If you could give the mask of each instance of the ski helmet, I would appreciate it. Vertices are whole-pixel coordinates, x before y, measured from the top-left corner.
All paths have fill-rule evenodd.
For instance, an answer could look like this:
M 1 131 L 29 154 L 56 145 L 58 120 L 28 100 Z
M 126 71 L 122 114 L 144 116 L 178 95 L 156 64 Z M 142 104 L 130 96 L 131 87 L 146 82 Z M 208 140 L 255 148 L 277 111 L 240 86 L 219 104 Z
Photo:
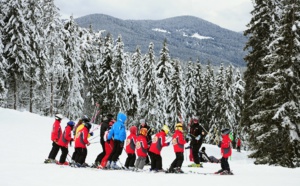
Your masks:
M 86 123 L 86 122 L 90 122 L 90 118 L 86 115 L 85 114 L 82 118 L 82 121 Z
M 75 124 L 74 122 L 70 120 L 67 124 L 67 125 L 72 126 L 76 125 Z
M 183 131 L 183 127 L 182 123 L 177 123 L 175 126 L 175 130 Z
M 62 120 L 63 116 L 60 114 L 56 114 L 55 117 L 55 119 L 60 120 Z
M 148 132 L 147 128 L 141 128 L 139 132 L 141 135 L 147 136 L 147 132 Z
M 87 122 L 83 125 L 86 125 L 84 126 L 88 128 L 89 131 L 91 129 L 92 125 L 88 122 Z
M 225 128 L 221 130 L 221 134 L 224 135 L 228 134 L 232 131 L 228 128 Z
M 162 129 L 167 135 L 169 132 L 169 127 L 167 125 L 163 125 Z

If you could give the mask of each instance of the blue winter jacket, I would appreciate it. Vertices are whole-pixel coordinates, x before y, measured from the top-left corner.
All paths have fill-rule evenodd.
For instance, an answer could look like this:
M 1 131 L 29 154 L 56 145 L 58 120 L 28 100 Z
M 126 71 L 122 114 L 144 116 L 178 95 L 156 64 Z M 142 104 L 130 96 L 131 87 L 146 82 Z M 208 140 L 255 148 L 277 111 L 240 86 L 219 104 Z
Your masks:
M 114 140 L 118 140 L 122 142 L 126 139 L 126 135 L 125 126 L 124 124 L 127 118 L 127 116 L 126 115 L 122 113 L 118 113 L 117 118 L 117 120 L 113 125 L 108 135 L 107 139 L 110 140 L 111 140 L 112 137 L 114 137 Z

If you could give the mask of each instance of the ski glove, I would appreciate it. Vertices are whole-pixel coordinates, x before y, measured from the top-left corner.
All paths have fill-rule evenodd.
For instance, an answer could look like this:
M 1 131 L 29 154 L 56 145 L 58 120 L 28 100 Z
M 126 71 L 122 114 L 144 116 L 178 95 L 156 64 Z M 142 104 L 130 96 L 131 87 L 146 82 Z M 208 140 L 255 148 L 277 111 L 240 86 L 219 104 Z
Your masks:
M 91 135 L 89 136 L 93 136 L 93 132 L 88 133 Z
M 200 140 L 201 136 L 199 135 L 194 139 L 199 140 Z
M 168 147 L 170 144 L 170 142 L 165 143 L 167 144 Z

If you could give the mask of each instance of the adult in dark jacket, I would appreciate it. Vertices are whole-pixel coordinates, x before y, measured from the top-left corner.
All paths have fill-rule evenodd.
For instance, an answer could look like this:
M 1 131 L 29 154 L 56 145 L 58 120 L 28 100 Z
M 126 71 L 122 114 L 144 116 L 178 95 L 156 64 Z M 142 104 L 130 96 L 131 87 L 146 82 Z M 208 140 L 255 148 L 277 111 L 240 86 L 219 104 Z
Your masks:
M 198 154 L 198 153 L 203 141 L 203 139 L 205 135 L 204 131 L 202 127 L 199 123 L 198 118 L 194 118 L 193 121 L 193 123 L 190 128 L 190 132 L 189 135 L 191 139 L 190 146 L 192 150 L 194 161 L 194 163 L 188 166 L 191 167 L 200 167 L 200 160 Z
M 152 142 L 152 131 L 150 127 L 151 126 L 148 126 L 145 120 L 146 119 L 140 119 L 140 123 L 139 130 L 143 128 L 146 128 L 147 129 L 147 133 L 146 137 L 148 145 L 148 146 L 150 149 L 150 146 Z M 151 165 L 151 164 L 150 160 L 149 155 L 147 155 L 145 164 L 147 165 Z M 149 150 L 148 148 L 148 152 Z
M 96 168 L 101 162 L 106 153 L 105 149 L 105 145 L 104 136 L 105 132 L 108 130 L 109 126 L 112 126 L 115 121 L 112 114 L 108 114 L 105 119 L 101 124 L 100 133 L 100 143 L 102 147 L 103 150 L 102 151 L 97 157 L 95 161 L 95 163 L 93 167 L 95 167 Z

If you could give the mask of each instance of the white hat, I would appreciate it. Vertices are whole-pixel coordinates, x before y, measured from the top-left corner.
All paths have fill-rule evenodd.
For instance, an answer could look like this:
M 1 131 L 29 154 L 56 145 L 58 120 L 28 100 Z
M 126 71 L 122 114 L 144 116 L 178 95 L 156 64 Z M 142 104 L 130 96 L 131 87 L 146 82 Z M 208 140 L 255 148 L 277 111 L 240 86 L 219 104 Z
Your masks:
M 140 119 L 140 123 L 145 123 L 145 119 Z

